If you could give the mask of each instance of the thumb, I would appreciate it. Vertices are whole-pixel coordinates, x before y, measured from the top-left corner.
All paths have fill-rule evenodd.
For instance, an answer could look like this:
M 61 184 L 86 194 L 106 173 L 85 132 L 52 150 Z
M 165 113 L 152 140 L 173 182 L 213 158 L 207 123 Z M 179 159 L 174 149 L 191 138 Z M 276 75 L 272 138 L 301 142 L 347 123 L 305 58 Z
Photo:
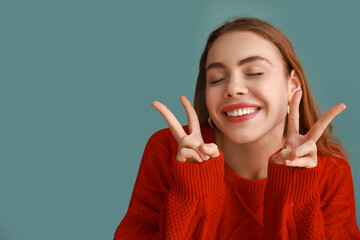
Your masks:
M 199 150 L 203 153 L 211 157 L 212 158 L 218 157 L 220 155 L 218 147 L 215 143 L 204 144 L 204 143 L 199 146 Z

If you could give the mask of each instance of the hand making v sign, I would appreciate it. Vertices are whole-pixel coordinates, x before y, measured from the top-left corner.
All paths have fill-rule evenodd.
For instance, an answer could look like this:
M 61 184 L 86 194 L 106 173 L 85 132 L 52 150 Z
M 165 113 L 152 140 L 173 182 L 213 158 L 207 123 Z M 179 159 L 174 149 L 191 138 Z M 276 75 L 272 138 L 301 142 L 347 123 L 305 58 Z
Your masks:
M 188 121 L 189 131 L 189 135 L 185 132 L 183 128 L 179 122 L 169 109 L 164 105 L 157 101 L 152 102 L 152 106 L 161 113 L 164 118 L 168 124 L 169 128 L 173 135 L 179 145 L 177 154 L 176 158 L 178 161 L 189 162 L 202 162 L 220 155 L 217 145 L 213 143 L 205 144 L 202 137 L 200 127 L 199 121 L 196 112 L 191 103 L 185 96 L 181 96 L 180 99 L 185 109 L 187 115 Z
M 334 106 L 327 111 L 314 125 L 307 134 L 303 135 L 299 134 L 299 109 L 302 92 L 299 90 L 294 95 L 290 104 L 290 110 L 288 118 L 288 128 L 283 149 L 271 159 L 277 164 L 292 167 L 299 167 L 312 168 L 317 166 L 317 150 L 316 143 L 326 128 L 333 119 L 346 108 L 345 104 L 341 103 Z M 168 108 L 161 103 L 156 101 L 152 102 L 152 106 L 161 113 L 168 124 L 171 131 L 179 146 L 176 158 L 178 161 L 197 162 L 202 162 L 214 157 L 219 156 L 219 151 L 217 145 L 213 143 L 205 144 L 201 135 L 199 120 L 195 111 L 189 100 L 185 96 L 181 96 L 180 99 L 186 111 L 189 125 L 189 135 L 185 133 L 184 129 L 176 118 Z
M 316 143 L 323 133 L 326 128 L 333 119 L 346 108 L 345 104 L 341 103 L 338 104 L 329 109 L 313 126 L 304 136 L 299 133 L 299 109 L 302 93 L 299 89 L 292 97 L 290 105 L 290 111 L 288 117 L 288 125 L 287 134 L 285 138 L 285 143 L 283 149 L 276 155 L 272 159 L 276 164 L 289 166 L 290 167 L 300 167 L 311 168 L 316 167 L 318 163 L 317 158 L 317 148 Z

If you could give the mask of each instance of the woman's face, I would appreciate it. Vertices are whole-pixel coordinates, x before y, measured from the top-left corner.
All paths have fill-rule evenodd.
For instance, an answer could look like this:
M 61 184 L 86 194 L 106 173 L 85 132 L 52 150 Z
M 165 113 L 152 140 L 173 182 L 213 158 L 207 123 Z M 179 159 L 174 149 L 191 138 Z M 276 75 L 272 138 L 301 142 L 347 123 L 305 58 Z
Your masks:
M 228 138 L 232 141 L 240 144 L 253 142 L 265 136 L 271 138 L 283 135 L 284 127 L 288 104 L 294 91 L 295 86 L 291 76 L 285 74 L 284 67 L 279 50 L 273 44 L 254 33 L 246 31 L 235 31 L 221 36 L 215 41 L 209 51 L 206 64 L 206 104 L 211 117 L 217 128 Z

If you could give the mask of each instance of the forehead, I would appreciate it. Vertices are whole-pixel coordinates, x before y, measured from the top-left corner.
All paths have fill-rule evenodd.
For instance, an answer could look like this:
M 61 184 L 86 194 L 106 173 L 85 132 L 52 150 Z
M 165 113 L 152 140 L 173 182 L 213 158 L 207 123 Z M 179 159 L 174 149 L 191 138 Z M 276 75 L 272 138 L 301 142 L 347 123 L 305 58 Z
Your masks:
M 208 53 L 207 59 L 206 66 L 213 62 L 221 62 L 226 64 L 228 63 L 237 62 L 242 59 L 246 58 L 250 56 L 260 56 L 269 59 L 276 67 L 277 65 L 281 66 L 282 61 L 281 54 L 277 47 L 272 43 L 268 40 L 255 33 L 247 31 L 233 31 L 235 32 L 226 33 L 217 38 L 211 47 Z

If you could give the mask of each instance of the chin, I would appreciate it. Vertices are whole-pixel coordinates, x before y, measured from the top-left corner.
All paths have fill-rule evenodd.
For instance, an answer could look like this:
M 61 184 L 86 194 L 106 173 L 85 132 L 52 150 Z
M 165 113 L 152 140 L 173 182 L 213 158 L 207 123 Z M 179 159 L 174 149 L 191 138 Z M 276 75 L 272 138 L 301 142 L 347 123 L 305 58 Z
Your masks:
M 236 144 L 248 144 L 256 141 L 258 139 L 256 138 L 243 137 L 239 138 L 230 138 L 231 141 Z
M 225 136 L 231 141 L 236 144 L 246 144 L 254 142 L 259 139 L 259 136 L 255 134 L 241 133 L 232 132 L 230 133 Z

